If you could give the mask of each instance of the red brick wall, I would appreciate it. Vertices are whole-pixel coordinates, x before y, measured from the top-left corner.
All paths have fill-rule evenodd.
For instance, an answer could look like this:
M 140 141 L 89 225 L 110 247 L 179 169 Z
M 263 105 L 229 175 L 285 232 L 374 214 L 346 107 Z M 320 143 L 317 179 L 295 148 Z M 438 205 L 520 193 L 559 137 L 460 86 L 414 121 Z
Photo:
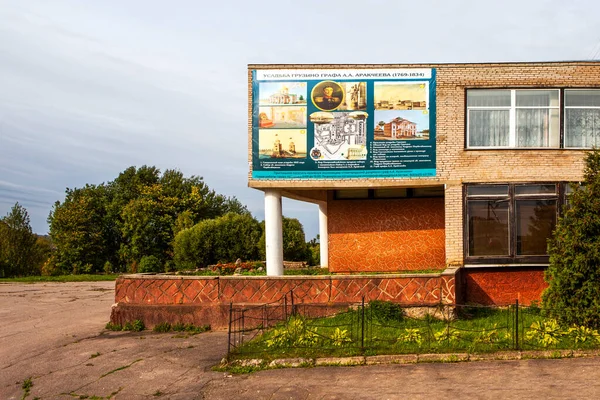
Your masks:
M 455 296 L 454 290 L 455 278 L 453 271 L 445 274 L 394 275 L 377 277 L 345 276 L 277 277 L 252 277 L 240 276 L 208 277 L 138 276 L 134 275 L 118 278 L 116 282 L 115 302 L 120 303 L 144 305 L 201 305 L 239 303 L 261 304 L 279 301 L 283 295 L 293 290 L 296 303 L 359 303 L 364 295 L 366 301 L 377 300 L 392 301 L 408 305 L 438 304 L 442 303 L 447 304 L 454 302 Z
M 441 274 L 395 275 L 376 277 L 358 276 L 270 277 L 186 277 L 142 275 L 131 275 L 119 278 L 116 282 L 115 301 L 117 305 L 112 309 L 111 322 L 120 323 L 140 319 L 149 327 L 161 322 L 179 323 L 210 324 L 214 327 L 226 327 L 228 320 L 228 308 L 230 303 L 239 304 L 264 304 L 280 301 L 283 296 L 293 291 L 295 304 L 307 303 L 337 306 L 360 303 L 364 297 L 365 301 L 378 300 L 393 301 L 406 306 L 417 306 L 445 304 L 452 304 L 455 300 L 455 271 Z
M 543 277 L 545 268 L 541 267 L 531 267 L 527 268 L 519 267 L 505 267 L 501 268 L 487 268 L 475 269 L 467 268 L 461 269 L 461 280 L 465 286 L 464 295 L 465 302 L 489 305 L 503 305 L 514 304 L 517 298 L 520 304 L 528 305 L 533 301 L 540 301 L 543 290 L 548 286 Z
M 376 200 L 333 200 L 328 202 L 329 260 L 329 269 L 333 272 L 354 272 L 359 271 L 380 272 L 406 271 L 445 268 L 444 198 L 413 198 L 412 199 Z

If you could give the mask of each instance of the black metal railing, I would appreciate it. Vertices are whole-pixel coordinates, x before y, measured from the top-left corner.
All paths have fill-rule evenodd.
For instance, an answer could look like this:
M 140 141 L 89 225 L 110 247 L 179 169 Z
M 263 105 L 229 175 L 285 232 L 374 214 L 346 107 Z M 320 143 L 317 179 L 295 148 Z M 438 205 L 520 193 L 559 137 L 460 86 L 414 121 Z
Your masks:
M 296 356 L 390 354 L 403 353 L 458 352 L 484 352 L 504 350 L 542 350 L 580 347 L 589 348 L 600 348 L 600 336 L 597 331 L 581 327 L 563 328 L 553 319 L 546 316 L 548 312 L 537 307 L 521 307 L 518 301 L 506 307 L 458 304 L 433 306 L 426 304 L 402 308 L 394 303 L 374 301 L 366 304 L 363 297 L 361 303 L 348 306 L 325 304 L 311 304 L 299 302 L 291 290 L 275 302 L 254 306 L 230 305 L 228 358 L 235 356 L 245 358 L 271 351 Z

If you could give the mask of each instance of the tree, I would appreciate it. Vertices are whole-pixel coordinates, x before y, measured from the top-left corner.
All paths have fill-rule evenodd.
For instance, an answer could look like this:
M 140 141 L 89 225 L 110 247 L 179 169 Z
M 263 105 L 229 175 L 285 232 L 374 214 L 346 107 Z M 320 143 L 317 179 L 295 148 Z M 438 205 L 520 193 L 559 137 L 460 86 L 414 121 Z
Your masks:
M 250 215 L 247 209 L 234 197 L 223 196 L 212 190 L 197 176 L 185 177 L 181 171 L 167 169 L 163 174 L 155 167 L 145 165 L 139 168 L 130 167 L 123 171 L 113 181 L 77 189 L 67 189 L 64 201 L 56 203 L 48 219 L 51 236 L 57 249 L 54 260 L 58 268 L 65 272 L 98 272 L 103 270 L 107 261 L 115 271 L 124 271 L 141 261 L 143 257 L 152 256 L 165 265 L 170 264 L 173 255 L 172 242 L 177 233 L 204 220 L 216 218 L 231 212 L 239 214 Z
M 50 235 L 56 248 L 55 261 L 57 268 L 63 273 L 78 273 L 82 272 L 91 273 L 102 271 L 106 261 L 111 260 L 115 245 L 111 242 L 118 239 L 112 237 L 113 224 L 107 216 L 107 207 L 108 203 L 107 190 L 104 185 L 88 185 L 79 189 L 67 189 L 64 202 L 56 202 L 48 218 L 50 229 Z
M 17 202 L 6 216 L 0 219 L 0 276 L 22 276 L 39 274 L 41 266 L 40 256 L 44 255 L 38 249 L 36 245 L 37 237 L 32 231 L 30 224 L 30 219 L 27 210 Z
M 563 216 L 559 219 L 553 235 L 548 242 L 550 264 L 544 277 L 550 286 L 543 292 L 543 305 L 550 314 L 566 325 L 577 324 L 600 329 L 600 250 L 600 151 L 596 149 L 586 155 L 583 186 L 575 187 Z
M 183 230 L 176 235 L 174 242 L 174 260 L 178 269 L 191 269 L 201 266 L 205 266 L 219 262 L 232 262 L 239 258 L 245 260 L 256 260 L 258 255 L 258 249 L 257 245 L 262 232 L 260 223 L 249 214 L 239 214 L 229 213 L 221 217 L 202 221 L 191 228 Z
M 283 259 L 287 261 L 309 261 L 310 257 L 310 251 L 305 240 L 305 236 L 302 225 L 298 219 L 284 217 L 283 215 L 282 220 Z M 262 223 L 263 233 L 259 245 L 260 252 L 262 259 L 266 258 L 266 232 L 264 232 L 264 222 Z

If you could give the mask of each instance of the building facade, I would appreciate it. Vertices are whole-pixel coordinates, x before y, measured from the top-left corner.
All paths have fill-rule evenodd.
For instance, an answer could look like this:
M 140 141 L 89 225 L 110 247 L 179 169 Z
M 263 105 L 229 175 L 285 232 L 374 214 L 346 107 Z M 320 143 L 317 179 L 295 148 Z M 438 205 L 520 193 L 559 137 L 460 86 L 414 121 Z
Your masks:
M 315 66 L 249 65 L 249 157 L 252 162 L 252 71 L 288 68 L 317 69 L 376 68 L 435 69 L 435 176 L 399 177 L 390 178 L 258 179 L 249 171 L 249 186 L 265 192 L 267 251 L 267 267 L 270 275 L 281 274 L 281 196 L 319 204 L 322 263 L 334 273 L 357 272 L 387 272 L 460 269 L 462 300 L 491 304 L 506 303 L 523 296 L 533 301 L 544 288 L 543 273 L 548 264 L 546 243 L 568 198 L 570 190 L 568 183 L 580 181 L 583 177 L 584 157 L 587 149 L 600 145 L 600 62 L 543 62 L 535 63 L 434 64 L 400 65 L 323 65 Z M 382 128 L 372 127 L 376 135 L 378 130 L 393 131 L 387 125 Z

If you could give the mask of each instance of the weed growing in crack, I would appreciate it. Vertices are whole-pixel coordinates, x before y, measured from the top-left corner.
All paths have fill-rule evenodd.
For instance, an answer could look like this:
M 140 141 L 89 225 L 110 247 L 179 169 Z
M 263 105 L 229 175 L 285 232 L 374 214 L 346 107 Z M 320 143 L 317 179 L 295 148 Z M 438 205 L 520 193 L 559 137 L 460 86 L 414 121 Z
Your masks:
M 23 381 L 22 386 L 21 386 L 24 391 L 22 398 L 21 397 L 22 400 L 29 396 L 31 388 L 33 387 L 32 377 L 29 377 Z

